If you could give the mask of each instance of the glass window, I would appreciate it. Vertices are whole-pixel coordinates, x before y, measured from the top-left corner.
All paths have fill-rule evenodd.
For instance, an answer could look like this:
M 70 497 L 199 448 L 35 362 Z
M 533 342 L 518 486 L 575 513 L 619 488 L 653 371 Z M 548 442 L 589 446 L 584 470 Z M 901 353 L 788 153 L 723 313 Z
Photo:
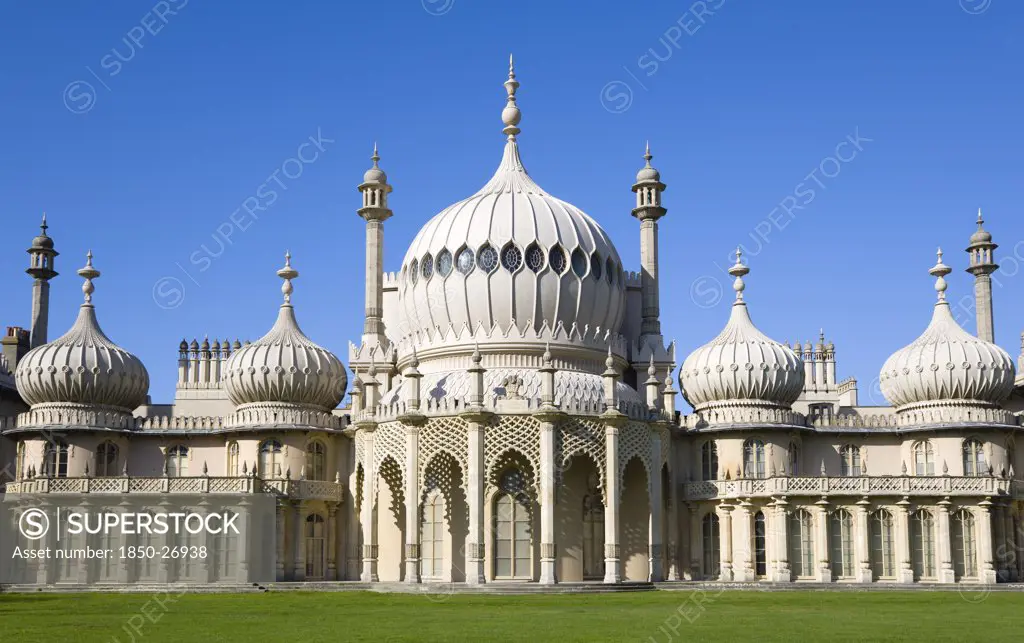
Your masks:
M 527 249 L 525 255 L 525 260 L 527 267 L 536 274 L 541 271 L 544 265 L 544 252 L 535 244 L 531 244 Z
M 313 440 L 307 445 L 306 458 L 306 477 L 310 480 L 323 481 L 327 479 L 326 462 L 326 450 L 324 444 L 318 440 Z
M 761 479 L 765 477 L 765 460 L 764 443 L 760 440 L 755 439 L 745 440 L 743 447 L 744 455 L 744 476 L 750 478 Z
M 913 568 L 915 581 L 924 578 L 930 579 L 936 577 L 935 548 L 935 534 L 934 521 L 930 512 L 926 510 L 919 510 L 911 517 L 911 540 L 913 552 Z
M 915 467 L 915 475 L 920 476 L 931 476 L 935 475 L 933 446 L 929 442 L 925 441 L 916 443 L 913 448 Z
M 788 531 L 789 545 L 789 556 L 793 576 L 798 578 L 803 577 L 811 577 L 815 575 L 814 564 L 813 522 L 810 513 L 800 508 L 789 516 L 789 527 Z
M 586 275 L 588 262 L 586 256 L 580 248 L 576 248 L 571 255 L 571 260 L 573 272 L 580 278 L 582 278 Z
M 260 467 L 259 475 L 265 479 L 276 478 L 283 478 L 282 465 L 282 446 L 279 441 L 272 439 L 261 442 L 259 451 L 260 457 L 259 463 Z
M 118 449 L 116 445 L 109 441 L 105 441 L 98 446 L 96 454 L 95 473 L 97 476 L 104 477 L 114 476 L 118 474 L 117 466 L 118 456 Z
M 963 457 L 963 470 L 965 476 L 982 476 L 987 474 L 988 470 L 982 443 L 976 439 L 967 439 L 963 441 L 962 449 Z
M 522 264 L 522 253 L 516 245 L 509 244 L 502 250 L 501 257 L 501 262 L 504 268 L 510 272 L 515 272 Z
M 424 579 L 439 580 L 443 578 L 444 539 L 443 535 L 444 523 L 444 500 L 442 495 L 435 491 L 430 494 L 423 506 L 420 537 L 421 555 L 420 563 L 421 575 Z
M 766 523 L 764 514 L 758 510 L 754 517 L 754 530 L 755 574 L 761 578 L 766 575 L 766 565 L 767 561 L 766 554 Z
M 491 272 L 498 266 L 498 253 L 490 244 L 486 244 L 480 248 L 478 255 L 478 266 L 487 273 Z
M 432 256 L 428 253 L 423 259 L 421 265 L 421 269 L 422 275 L 425 280 L 429 279 L 433 273 L 433 260 Z
M 531 537 L 529 507 L 523 476 L 518 470 L 511 470 L 502 477 L 501 485 L 502 493 L 497 497 L 495 515 L 495 573 L 496 577 L 524 579 L 532 579 Z
M 237 442 L 232 441 L 229 445 L 228 450 L 228 460 L 227 475 L 232 476 L 239 476 L 239 446 Z
M 975 523 L 974 517 L 969 509 L 963 508 L 953 516 L 953 550 L 955 580 L 959 581 L 964 578 L 977 578 L 978 574 Z
M 409 272 L 412 282 L 414 285 L 418 283 L 418 278 L 419 266 L 418 262 L 415 258 L 410 265 Z
M 556 245 L 549 250 L 549 256 L 548 258 L 549 264 L 555 273 L 560 275 L 566 270 L 566 259 L 565 254 L 561 247 Z
M 583 574 L 585 579 L 598 579 L 603 577 L 604 565 L 604 508 L 601 498 L 595 493 L 589 493 L 583 499 Z
M 168 477 L 186 477 L 188 472 L 189 456 L 189 448 L 183 445 L 176 445 L 167 450 L 166 473 Z
M 605 275 L 608 283 L 614 285 L 615 281 L 616 272 L 614 263 L 610 256 L 606 261 Z
M 452 271 L 453 265 L 453 261 L 451 253 L 446 248 L 437 255 L 437 271 L 440 276 L 447 277 Z
M 47 442 L 45 449 L 44 463 L 46 467 L 45 473 L 47 477 L 63 478 L 67 477 L 68 465 L 68 444 L 60 439 L 55 441 Z
M 895 578 L 896 573 L 895 568 L 894 523 L 891 513 L 881 508 L 871 516 L 871 543 L 870 560 L 874 581 L 883 578 Z
M 460 250 L 457 257 L 457 268 L 460 273 L 464 274 L 468 274 L 473 270 L 474 264 L 474 252 L 467 247 Z
M 851 515 L 846 509 L 839 509 L 831 514 L 829 529 L 829 535 L 831 543 L 830 553 L 831 571 L 833 579 L 854 578 L 854 569 L 853 520 Z
M 602 262 L 599 255 L 596 253 L 591 256 L 590 262 L 591 264 L 591 273 L 595 279 L 600 280 L 602 275 Z
M 703 575 L 705 579 L 717 578 L 720 574 L 720 534 L 719 519 L 716 513 L 707 513 L 702 520 Z
M 714 441 L 710 440 L 702 444 L 702 480 L 717 480 L 718 476 L 718 461 L 717 446 Z
M 841 466 L 841 476 L 846 477 L 858 477 L 862 475 L 860 448 L 854 445 L 845 445 L 840 448 Z
M 314 580 L 323 579 L 325 575 L 325 520 L 321 515 L 314 513 L 307 517 L 305 523 L 305 574 L 307 580 Z
M 26 455 L 26 449 L 24 441 L 19 441 L 17 447 L 15 473 L 15 480 L 20 480 L 26 477 L 25 465 Z

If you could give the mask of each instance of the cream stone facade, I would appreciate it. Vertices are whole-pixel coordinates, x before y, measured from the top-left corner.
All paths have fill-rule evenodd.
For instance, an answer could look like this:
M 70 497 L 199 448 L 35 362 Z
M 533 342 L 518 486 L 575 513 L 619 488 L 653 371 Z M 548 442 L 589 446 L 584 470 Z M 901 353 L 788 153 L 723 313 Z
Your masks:
M 885 361 L 878 381 L 891 407 L 861 406 L 855 379 L 837 380 L 836 348 L 831 342 L 779 343 L 762 334 L 751 320 L 765 290 L 746 287 L 750 270 L 737 250 L 733 304 L 721 334 L 680 360 L 661 332 L 658 222 L 666 213 L 663 184 L 648 147 L 633 187 L 642 265 L 631 273 L 600 225 L 583 211 L 549 194 L 530 178 L 520 157 L 518 83 L 510 61 L 503 116 L 505 143 L 498 169 L 481 189 L 426 221 L 395 273 L 383 271 L 384 230 L 391 188 L 376 149 L 359 189 L 358 215 L 366 222 L 366 291 L 363 336 L 348 349 L 347 366 L 300 331 L 302 293 L 290 255 L 279 272 L 283 299 L 269 333 L 255 342 L 182 340 L 178 348 L 177 385 L 172 404 L 151 403 L 147 367 L 103 334 L 98 321 L 115 306 L 94 295 L 98 271 L 90 254 L 82 270 L 84 300 L 75 323 L 65 335 L 47 342 L 48 294 L 57 254 L 45 223 L 28 251 L 33 282 L 31 332 L 9 327 L 0 356 L 0 457 L 7 494 L 39 493 L 86 498 L 91 494 L 274 494 L 277 498 L 276 575 L 279 580 L 432 583 L 682 581 L 897 583 L 991 583 L 1024 577 L 1020 548 L 1024 494 L 1017 440 L 1024 386 L 1009 355 L 993 343 L 994 244 L 980 217 L 968 250 L 977 304 L 978 338 L 961 329 L 949 310 L 942 253 L 931 271 L 938 296 L 929 324 L 920 310 L 923 335 Z M 47 582 L 103 581 L 101 569 L 52 575 Z M 694 408 L 692 414 L 676 410 L 678 393 Z M 261 314 L 271 317 L 269 293 Z

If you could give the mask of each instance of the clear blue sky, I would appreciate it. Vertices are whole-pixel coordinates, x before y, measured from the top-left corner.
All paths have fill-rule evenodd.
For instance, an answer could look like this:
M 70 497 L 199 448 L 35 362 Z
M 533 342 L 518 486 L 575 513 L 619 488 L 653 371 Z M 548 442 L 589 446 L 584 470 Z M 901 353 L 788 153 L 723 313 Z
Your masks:
M 90 246 L 103 273 L 94 296 L 104 331 L 143 359 L 152 377 L 151 395 L 158 402 L 172 399 L 177 345 L 182 336 L 258 338 L 272 325 L 280 299 L 277 270 L 288 247 L 301 274 L 294 298 L 305 333 L 346 359 L 348 341 L 362 332 L 364 223 L 357 217 L 358 185 L 376 139 L 392 184 L 395 215 L 386 225 L 386 266 L 394 271 L 418 228 L 440 209 L 481 187 L 499 162 L 507 55 L 515 52 L 523 116 L 521 143 L 525 164 L 544 189 L 586 210 L 608 230 L 630 269 L 638 266 L 639 241 L 630 188 L 648 137 L 668 190 L 661 228 L 662 309 L 664 333 L 679 342 L 679 359 L 717 334 L 728 316 L 728 256 L 739 242 L 749 249 L 748 301 L 756 324 L 776 340 L 813 338 L 821 326 L 837 345 L 840 376 L 858 376 L 864 403 L 884 359 L 924 330 L 935 297 L 928 270 L 938 244 L 947 250 L 952 300 L 971 293 L 964 249 L 980 205 L 1001 248 L 995 309 L 998 341 L 1015 357 L 1024 323 L 1024 192 L 1021 125 L 1024 4 L 1009 0 L 706 2 L 716 13 L 697 16 L 688 2 L 579 2 L 443 0 L 367 2 L 186 2 L 146 2 L 6 2 L 0 46 L 5 100 L 0 101 L 1 322 L 28 326 L 31 294 L 25 250 L 45 209 L 60 255 L 51 298 L 51 339 L 71 325 L 81 296 L 77 270 Z M 216 233 L 277 169 L 293 175 L 257 222 L 245 215 L 222 254 Z M 318 131 L 332 142 L 309 164 L 285 163 Z M 973 332 L 973 313 L 960 314 Z

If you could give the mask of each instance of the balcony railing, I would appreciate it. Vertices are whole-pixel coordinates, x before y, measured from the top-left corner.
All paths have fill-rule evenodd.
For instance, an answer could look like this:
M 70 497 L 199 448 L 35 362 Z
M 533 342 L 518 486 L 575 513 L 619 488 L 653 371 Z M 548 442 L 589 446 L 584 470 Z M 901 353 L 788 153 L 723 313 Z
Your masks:
M 700 500 L 739 497 L 767 497 L 781 495 L 824 495 L 853 496 L 876 495 L 919 496 L 987 496 L 1010 495 L 1024 499 L 1024 481 L 993 477 L 915 476 L 822 477 L 776 477 L 760 479 L 716 480 L 683 483 L 683 500 Z
M 311 480 L 274 479 L 266 480 L 251 476 L 231 477 L 198 476 L 194 477 L 146 477 L 119 476 L 115 477 L 79 477 L 57 478 L 40 477 L 7 483 L 5 490 L 7 494 L 152 494 L 246 494 L 267 493 L 290 499 L 303 499 L 339 502 L 343 499 L 344 485 L 339 482 Z

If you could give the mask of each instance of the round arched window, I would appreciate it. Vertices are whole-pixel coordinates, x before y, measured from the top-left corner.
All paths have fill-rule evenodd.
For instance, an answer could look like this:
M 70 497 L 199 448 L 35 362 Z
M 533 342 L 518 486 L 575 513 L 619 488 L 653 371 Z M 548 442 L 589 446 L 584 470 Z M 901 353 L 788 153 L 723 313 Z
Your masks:
M 602 273 L 602 263 L 598 254 L 596 253 L 591 256 L 591 272 L 595 279 L 600 280 Z
M 424 279 L 428 279 L 432 276 L 433 272 L 433 259 L 429 253 L 425 255 L 422 261 L 421 268 L 422 275 Z
M 512 244 L 508 244 L 502 251 L 501 256 L 501 262 L 504 268 L 510 272 L 514 272 L 521 266 L 523 257 L 519 248 Z
M 418 261 L 414 258 L 410 265 L 410 274 L 412 282 L 414 285 L 418 282 L 419 266 Z
M 467 247 L 462 249 L 458 254 L 456 262 L 458 271 L 463 274 L 468 274 L 473 270 L 474 264 L 474 252 Z
M 526 264 L 534 273 L 538 273 L 544 266 L 544 252 L 535 244 L 531 244 L 527 249 L 525 255 Z
M 437 269 L 439 276 L 446 277 L 452 272 L 453 262 L 451 253 L 446 248 L 437 255 Z
M 580 278 L 584 277 L 587 271 L 587 260 L 586 256 L 580 248 L 576 248 L 572 253 L 571 260 L 573 272 Z
M 483 270 L 488 273 L 492 272 L 498 265 L 498 252 L 489 244 L 485 244 L 479 251 L 477 259 L 479 267 Z
M 566 259 L 565 254 L 561 247 L 556 245 L 550 249 L 548 258 L 549 264 L 556 274 L 562 274 L 566 268 Z

